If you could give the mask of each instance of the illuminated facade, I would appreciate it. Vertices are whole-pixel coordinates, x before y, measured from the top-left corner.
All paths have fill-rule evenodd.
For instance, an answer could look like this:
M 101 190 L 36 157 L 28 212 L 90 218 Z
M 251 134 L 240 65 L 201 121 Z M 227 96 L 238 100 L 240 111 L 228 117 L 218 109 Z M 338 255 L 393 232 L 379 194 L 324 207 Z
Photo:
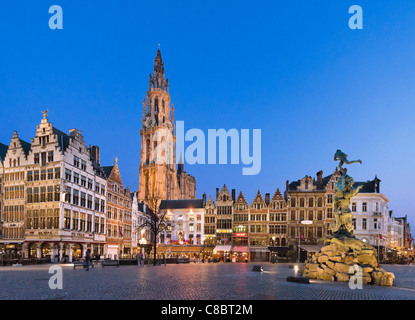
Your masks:
M 91 155 L 91 150 L 86 147 L 81 132 L 73 128 L 68 136 L 57 129 L 48 120 L 46 111 L 36 130 L 36 134 L 30 144 L 21 140 L 16 131 L 13 135 L 4 163 L 5 168 L 4 207 L 3 225 L 5 229 L 4 236 L 1 242 L 10 248 L 14 246 L 14 253 L 25 258 L 40 258 L 63 261 L 70 261 L 84 256 L 86 249 L 90 249 L 92 253 L 101 254 L 105 240 L 105 197 L 106 181 L 100 168 Z
M 132 242 L 132 206 L 131 193 L 128 187 L 124 189 L 118 165 L 118 160 L 116 159 L 113 166 L 102 167 L 107 178 L 107 205 L 106 209 L 107 213 L 107 229 L 106 236 L 105 255 L 110 258 L 130 258 L 134 250 L 132 249 L 135 247 Z

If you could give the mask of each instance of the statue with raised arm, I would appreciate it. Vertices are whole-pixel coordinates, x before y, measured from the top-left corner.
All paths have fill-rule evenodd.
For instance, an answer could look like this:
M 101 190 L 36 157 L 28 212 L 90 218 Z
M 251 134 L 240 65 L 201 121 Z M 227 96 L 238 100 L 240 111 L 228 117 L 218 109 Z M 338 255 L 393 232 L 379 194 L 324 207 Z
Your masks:
M 373 283 L 377 285 L 392 286 L 394 277 L 393 273 L 387 272 L 380 268 L 376 249 L 367 243 L 355 237 L 353 233 L 354 229 L 353 222 L 353 213 L 350 207 L 352 198 L 358 194 L 363 185 L 355 187 L 353 178 L 347 174 L 347 169 L 342 167 L 345 164 L 351 164 L 357 162 L 362 163 L 362 160 L 348 161 L 348 155 L 337 149 L 334 158 L 335 161 L 340 160 L 339 167 L 341 175 L 338 179 L 334 194 L 333 205 L 334 221 L 330 226 L 332 234 L 321 239 L 324 243 L 323 247 L 306 261 L 302 273 L 304 277 L 315 279 L 331 281 L 342 281 L 347 282 L 352 280 L 350 268 L 354 267 L 366 268 L 366 270 L 361 278 L 363 284 Z
M 340 162 L 338 167 L 340 171 L 344 174 L 348 170 L 346 170 L 342 167 L 344 163 L 345 164 L 349 165 L 350 164 L 360 162 L 358 163 L 362 164 L 362 161 L 360 160 L 356 160 L 350 161 L 347 159 L 348 155 L 344 153 L 339 149 L 338 149 L 335 154 L 334 156 L 334 160 L 337 161 L 339 160 Z
M 43 119 L 46 119 L 48 115 L 48 109 L 44 111 L 41 111 L 41 112 L 43 115 Z

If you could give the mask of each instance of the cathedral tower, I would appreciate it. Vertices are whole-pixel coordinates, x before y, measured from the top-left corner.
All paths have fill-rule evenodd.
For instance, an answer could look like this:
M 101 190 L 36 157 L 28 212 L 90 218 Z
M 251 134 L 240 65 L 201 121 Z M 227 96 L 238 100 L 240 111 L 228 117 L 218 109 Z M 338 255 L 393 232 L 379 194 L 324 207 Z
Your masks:
M 140 132 L 141 138 L 141 148 L 139 172 L 139 201 L 143 201 L 148 202 L 149 198 L 155 197 L 161 199 L 178 199 L 195 198 L 196 194 L 195 178 L 182 171 L 181 169 L 179 173 L 176 169 L 175 146 L 176 138 L 174 134 L 174 108 L 169 93 L 169 82 L 165 75 L 165 70 L 160 50 L 158 50 L 154 63 L 154 67 L 153 74 L 149 74 L 149 88 L 143 102 L 143 107 L 142 128 Z M 165 161 L 157 161 L 158 158 L 164 157 Z M 163 144 L 163 148 L 157 148 L 157 144 Z

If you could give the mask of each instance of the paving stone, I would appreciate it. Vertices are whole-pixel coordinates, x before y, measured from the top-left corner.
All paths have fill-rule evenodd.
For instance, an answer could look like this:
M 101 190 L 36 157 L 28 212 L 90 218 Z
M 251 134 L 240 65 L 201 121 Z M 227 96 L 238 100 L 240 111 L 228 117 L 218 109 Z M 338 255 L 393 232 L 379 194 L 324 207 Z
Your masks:
M 30 266 L 23 266 L 22 268 L 0 267 L 0 299 L 15 299 L 68 300 L 84 299 L 109 300 L 119 299 L 128 300 L 152 300 L 156 299 L 183 300 L 195 299 L 212 300 L 255 300 L 260 299 L 267 300 L 274 299 L 285 300 L 289 299 L 314 300 L 322 299 L 327 300 L 358 300 L 415 299 L 415 266 L 383 266 L 386 270 L 395 273 L 394 287 L 380 287 L 372 285 L 365 285 L 362 290 L 356 289 L 350 289 L 347 282 L 328 282 L 320 280 L 311 280 L 309 285 L 287 282 L 286 277 L 295 275 L 294 269 L 289 268 L 289 264 L 279 264 L 261 263 L 265 272 L 260 273 L 251 271 L 254 263 L 209 263 L 204 264 L 194 264 L 158 266 L 121 266 L 117 268 L 95 268 L 86 273 L 83 269 L 63 268 L 63 289 L 50 290 L 48 285 L 49 279 L 52 275 L 48 273 L 50 265 Z

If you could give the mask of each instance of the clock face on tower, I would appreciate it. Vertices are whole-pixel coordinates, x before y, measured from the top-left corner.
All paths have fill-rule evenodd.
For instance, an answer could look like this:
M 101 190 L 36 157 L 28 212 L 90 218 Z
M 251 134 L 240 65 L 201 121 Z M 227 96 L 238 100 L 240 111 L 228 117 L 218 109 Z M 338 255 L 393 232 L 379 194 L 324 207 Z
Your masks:
M 149 128 L 153 126 L 153 122 L 151 118 L 148 118 L 146 121 L 146 127 Z

